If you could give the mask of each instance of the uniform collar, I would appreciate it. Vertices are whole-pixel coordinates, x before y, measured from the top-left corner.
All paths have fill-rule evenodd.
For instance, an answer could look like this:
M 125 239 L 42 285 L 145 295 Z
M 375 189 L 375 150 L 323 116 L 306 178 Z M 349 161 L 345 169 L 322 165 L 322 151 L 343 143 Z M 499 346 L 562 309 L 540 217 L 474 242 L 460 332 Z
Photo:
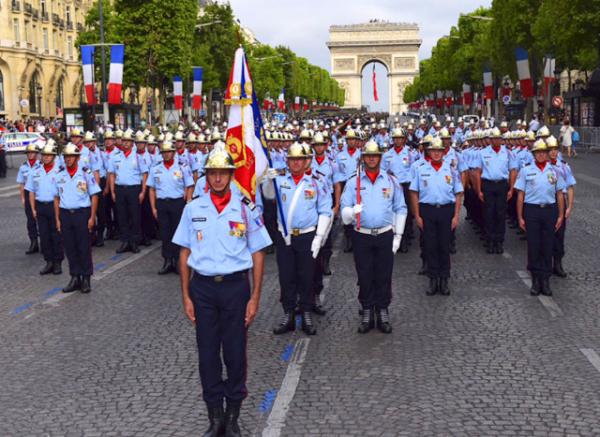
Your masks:
M 361 169 L 361 179 L 364 179 L 369 180 L 369 179 L 366 173 L 366 171 L 363 167 L 363 169 Z M 376 178 L 376 180 L 378 179 L 382 179 L 384 176 L 384 171 L 383 171 L 380 166 L 379 173 Z
M 241 207 L 241 203 L 240 196 L 234 191 L 230 188 L 231 194 L 231 198 L 226 207 L 221 212 L 221 216 L 224 211 L 232 210 L 235 211 L 239 211 Z M 210 192 L 205 193 L 203 192 L 201 196 L 196 199 L 198 206 L 202 208 L 215 208 L 213 204 L 210 196 Z

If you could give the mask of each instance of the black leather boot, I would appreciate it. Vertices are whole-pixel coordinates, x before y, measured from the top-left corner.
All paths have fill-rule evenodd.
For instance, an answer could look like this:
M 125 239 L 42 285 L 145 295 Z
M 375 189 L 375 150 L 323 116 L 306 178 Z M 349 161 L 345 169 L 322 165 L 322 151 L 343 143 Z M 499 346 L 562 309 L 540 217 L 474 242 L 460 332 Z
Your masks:
M 68 293 L 73 292 L 81 288 L 81 282 L 79 276 L 71 276 L 71 279 L 68 285 L 62 289 L 63 294 L 64 293 Z
M 330 256 L 328 253 L 328 255 L 323 257 L 323 275 L 328 276 L 330 276 L 332 273 L 330 267 Z
M 225 437 L 241 437 L 241 432 L 240 428 L 238 424 L 238 420 L 240 412 L 240 404 L 228 404 L 225 413 Z
M 486 243 L 486 253 L 489 254 L 494 254 L 495 252 L 496 247 L 496 243 L 488 240 Z
M 363 307 L 362 312 L 362 319 L 360 324 L 358 328 L 358 333 L 364 334 L 368 332 L 374 328 L 374 314 L 373 308 L 369 307 Z
M 60 261 L 56 261 L 54 262 L 53 263 L 53 269 L 52 273 L 55 275 L 59 275 L 62 274 L 62 268 L 61 266 L 62 262 Z
M 344 247 L 343 252 L 346 253 L 352 252 L 353 248 L 352 245 L 352 241 L 350 237 L 345 235 L 344 238 Z
M 448 278 L 440 278 L 439 281 L 439 290 L 440 294 L 447 296 L 450 295 L 450 290 L 448 284 Z
M 439 279 L 437 278 L 430 278 L 429 281 L 429 287 L 425 294 L 428 296 L 432 296 L 436 294 L 439 290 Z
M 45 275 L 49 274 L 53 272 L 53 263 L 49 261 L 47 261 L 45 266 L 40 270 L 39 274 L 41 275 Z
M 139 247 L 137 243 L 131 243 L 130 246 L 131 249 L 130 249 L 132 253 L 139 253 L 140 251 Z
M 96 247 L 103 247 L 104 245 L 104 232 L 102 231 L 97 231 L 96 235 L 96 239 L 94 245 Z
M 317 303 L 315 303 L 312 309 L 311 308 L 312 313 L 313 313 L 319 316 L 323 316 L 326 315 L 327 311 L 325 310 L 321 304 Z M 319 299 L 317 295 L 316 297 L 316 301 L 318 302 Z
M 422 263 L 422 265 L 418 273 L 418 275 L 424 275 L 427 273 L 428 265 L 427 267 L 427 263 L 423 258 Z
M 171 258 L 171 263 L 172 269 L 171 271 L 176 274 L 179 275 L 179 262 L 178 258 Z
M 218 407 L 210 408 L 208 410 L 209 422 L 210 424 L 208 429 L 203 435 L 203 437 L 215 437 L 222 436 L 225 430 L 225 420 L 223 408 L 222 406 Z
M 405 235 L 404 235 L 401 240 L 399 251 L 401 253 L 406 253 L 408 252 L 409 244 L 409 238 Z
M 84 275 L 83 277 L 82 275 L 81 286 L 81 293 L 82 293 L 86 294 L 91 292 L 91 280 L 90 282 L 91 277 L 86 275 Z
M 122 242 L 121 245 L 116 251 L 117 254 L 121 254 L 131 250 L 129 243 L 125 242 Z
M 312 320 L 312 316 L 311 312 L 303 312 L 301 317 L 302 321 L 302 326 L 301 324 L 302 330 L 303 332 L 308 335 L 316 335 L 317 332 Z
M 283 334 L 295 330 L 295 314 L 292 310 L 292 312 L 286 312 L 282 318 L 279 325 L 273 330 L 274 334 L 277 335 Z
M 377 314 L 377 327 L 379 331 L 383 333 L 388 334 L 392 332 L 392 326 L 390 322 L 388 308 L 384 309 L 378 309 Z
M 530 291 L 530 295 L 534 296 L 538 296 L 540 294 L 541 288 L 540 280 L 538 276 L 534 274 L 532 274 L 531 279 L 531 283 L 532 283 Z
M 495 252 L 497 254 L 502 254 L 504 253 L 503 244 L 502 242 L 498 242 L 496 243 Z
M 567 273 L 564 270 L 562 264 L 562 259 L 560 258 L 554 258 L 554 266 L 553 271 L 554 275 L 559 276 L 557 277 L 563 278 L 567 277 Z
M 172 264 L 172 259 L 166 258 L 164 258 L 163 266 L 162 267 L 158 272 L 159 275 L 163 275 L 167 274 L 171 272 L 173 267 Z
M 550 278 L 546 277 L 541 279 L 541 289 L 540 291 L 542 295 L 547 296 L 552 296 L 553 292 L 550 286 Z
M 456 254 L 457 250 L 456 249 L 456 242 L 455 240 L 451 240 L 450 245 L 450 254 Z
M 32 254 L 39 252 L 39 247 L 37 238 L 33 239 L 30 239 L 30 245 L 26 252 L 25 252 L 27 255 Z

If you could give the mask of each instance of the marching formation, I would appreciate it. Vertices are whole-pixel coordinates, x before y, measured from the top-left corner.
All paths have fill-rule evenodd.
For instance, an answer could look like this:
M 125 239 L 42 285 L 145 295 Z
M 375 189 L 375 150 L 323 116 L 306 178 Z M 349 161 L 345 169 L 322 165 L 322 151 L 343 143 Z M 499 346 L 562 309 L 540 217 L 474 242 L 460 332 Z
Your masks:
M 314 120 L 291 120 L 286 124 L 268 122 L 260 136 L 269 152 L 271 168 L 257 180 L 256 201 L 246 198 L 233 180 L 236 166 L 226 143 L 226 124 L 209 128 L 205 122 L 156 131 L 103 130 L 101 149 L 94 133 L 73 129 L 61 152 L 51 139 L 40 149 L 29 145 L 17 177 L 27 221 L 30 254 L 41 251 L 46 263 L 39 274 L 61 274 L 63 257 L 67 256 L 70 280 L 62 292 L 91 292 L 92 248 L 105 245 L 105 239 L 121 241 L 116 253 L 134 252 L 160 238 L 163 263 L 157 274 L 180 274 L 185 314 L 196 324 L 200 374 L 211 425 L 206 435 L 241 435 L 237 421 L 246 390 L 246 330 L 258 312 L 265 256 L 274 253 L 278 269 L 282 318 L 272 331 L 278 336 L 295 330 L 298 315 L 303 333 L 314 336 L 318 330 L 313 315 L 327 316 L 320 302 L 324 276 L 335 274 L 330 267 L 333 235 L 343 232 L 343 251 L 353 254 L 358 286 L 359 317 L 356 330 L 362 335 L 376 328 L 387 335 L 394 330 L 388 309 L 396 284 L 392 284 L 393 268 L 409 250 L 419 250 L 422 263 L 419 273 L 429 278 L 426 295 L 450 295 L 451 257 L 461 247 L 455 233 L 464 205 L 467 220 L 483 242 L 482 251 L 492 256 L 503 253 L 506 228 L 514 229 L 527 244 L 526 261 L 532 280 L 531 295 L 552 295 L 550 276 L 567 276 L 562 264 L 566 223 L 573 211 L 575 178 L 559 151 L 558 142 L 545 126 L 527 131 L 527 124 L 503 122 L 497 127 L 487 120 L 466 123 L 461 119 L 380 120 L 363 116 L 337 116 Z M 222 379 L 223 363 L 227 369 L 227 380 Z

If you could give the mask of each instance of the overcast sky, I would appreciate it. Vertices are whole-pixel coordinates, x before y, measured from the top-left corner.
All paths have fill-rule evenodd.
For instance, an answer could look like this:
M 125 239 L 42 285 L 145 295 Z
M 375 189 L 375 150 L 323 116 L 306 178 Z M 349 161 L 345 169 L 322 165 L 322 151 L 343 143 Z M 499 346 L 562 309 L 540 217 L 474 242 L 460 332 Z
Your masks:
M 299 55 L 307 58 L 312 63 L 330 70 L 329 52 L 326 46 L 329 26 L 334 24 L 338 25 L 364 23 L 372 19 L 379 19 L 394 22 L 418 23 L 423 42 L 420 51 L 420 59 L 428 58 L 438 38 L 448 33 L 451 26 L 456 24 L 460 13 L 470 12 L 480 6 L 489 6 L 492 0 L 302 0 L 229 0 L 235 14 L 242 24 L 250 28 L 260 42 L 275 45 L 282 44 L 288 46 Z M 377 70 L 379 106 L 387 108 L 387 81 L 384 68 Z M 363 83 L 371 83 L 372 66 L 364 70 L 370 72 L 368 80 L 363 76 Z M 372 101 L 372 89 L 370 95 Z

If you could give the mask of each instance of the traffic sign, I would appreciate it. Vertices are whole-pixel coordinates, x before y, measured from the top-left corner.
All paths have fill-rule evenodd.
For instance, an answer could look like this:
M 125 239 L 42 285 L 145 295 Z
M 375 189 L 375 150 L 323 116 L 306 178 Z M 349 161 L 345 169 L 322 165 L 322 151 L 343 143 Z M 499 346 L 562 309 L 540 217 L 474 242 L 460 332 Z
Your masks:
M 502 97 L 502 100 L 505 105 L 506 105 L 510 104 L 511 100 L 511 99 L 510 95 L 506 95 Z
M 562 107 L 563 103 L 563 98 L 560 96 L 554 96 L 552 100 L 552 105 L 557 108 L 558 108 Z

